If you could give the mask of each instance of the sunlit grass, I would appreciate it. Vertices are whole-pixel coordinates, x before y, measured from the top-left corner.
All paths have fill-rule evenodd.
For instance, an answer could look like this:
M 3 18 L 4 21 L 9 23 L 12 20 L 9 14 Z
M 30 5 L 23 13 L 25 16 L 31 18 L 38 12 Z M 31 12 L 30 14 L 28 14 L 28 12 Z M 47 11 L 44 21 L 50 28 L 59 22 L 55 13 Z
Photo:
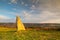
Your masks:
M 34 30 L 27 30 L 25 31 L 18 31 L 20 32 L 12 31 L 1 31 L 0 34 L 0 40 L 60 40 L 60 31 L 50 31 L 38 30 L 40 31 Z
M 10 28 L 4 27 L 0 27 L 0 31 L 16 31 L 16 28 Z

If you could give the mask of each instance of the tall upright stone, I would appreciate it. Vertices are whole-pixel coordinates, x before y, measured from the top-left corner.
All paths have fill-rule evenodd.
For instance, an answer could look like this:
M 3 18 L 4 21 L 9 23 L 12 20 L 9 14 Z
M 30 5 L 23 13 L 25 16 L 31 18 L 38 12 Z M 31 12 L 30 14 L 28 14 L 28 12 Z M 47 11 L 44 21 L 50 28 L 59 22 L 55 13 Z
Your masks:
M 17 27 L 17 31 L 24 30 L 25 30 L 25 28 L 19 16 L 16 16 L 16 21 Z

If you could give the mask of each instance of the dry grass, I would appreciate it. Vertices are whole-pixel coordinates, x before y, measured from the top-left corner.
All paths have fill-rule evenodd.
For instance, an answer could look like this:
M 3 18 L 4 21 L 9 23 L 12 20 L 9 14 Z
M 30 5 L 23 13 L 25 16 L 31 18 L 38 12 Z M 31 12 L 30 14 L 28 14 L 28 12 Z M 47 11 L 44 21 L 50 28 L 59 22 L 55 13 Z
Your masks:
M 60 31 L 55 31 L 51 30 L 53 31 L 48 30 L 50 31 L 42 30 L 37 30 L 39 31 L 35 30 L 32 30 L 34 29 L 30 30 L 22 31 L 16 32 L 16 28 L 5 28 L 1 27 L 0 30 L 0 40 L 60 40 Z
M 4 29 L 4 27 L 0 27 L 0 31 L 16 31 L 16 28 L 9 28 L 5 27 Z

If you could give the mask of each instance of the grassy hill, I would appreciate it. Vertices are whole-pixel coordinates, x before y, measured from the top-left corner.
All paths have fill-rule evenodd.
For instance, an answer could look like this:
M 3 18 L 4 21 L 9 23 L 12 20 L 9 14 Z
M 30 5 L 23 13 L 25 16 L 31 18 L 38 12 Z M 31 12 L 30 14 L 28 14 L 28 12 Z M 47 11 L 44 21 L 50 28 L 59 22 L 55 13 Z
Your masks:
M 38 30 L 40 31 L 34 30 L 25 30 L 27 31 L 22 31 L 18 32 L 14 31 L 0 31 L 0 40 L 60 40 L 60 31 L 50 31 Z
M 60 40 L 60 30 L 59 32 L 60 28 L 60 24 L 34 24 L 30 23 L 28 24 L 24 24 L 26 28 L 26 30 L 25 31 L 21 31 L 17 32 L 16 29 L 17 31 L 16 26 L 16 24 L 8 23 L 10 24 L 6 23 L 8 24 L 4 23 L 5 24 L 1 23 L 0 24 L 0 40 Z M 57 30 L 40 30 L 42 28 L 43 29 L 44 27 L 45 29 L 48 28 L 46 29 L 51 28 L 49 29 L 55 28 L 59 28 L 58 32 Z M 39 29 L 39 30 L 35 30 L 38 29 Z

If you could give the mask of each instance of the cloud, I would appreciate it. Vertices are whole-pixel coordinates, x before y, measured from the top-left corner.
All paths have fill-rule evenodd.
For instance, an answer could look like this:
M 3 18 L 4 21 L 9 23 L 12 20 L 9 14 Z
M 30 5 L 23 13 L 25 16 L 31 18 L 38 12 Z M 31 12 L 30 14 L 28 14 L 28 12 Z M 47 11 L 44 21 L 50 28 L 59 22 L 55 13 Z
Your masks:
M 30 23 L 34 23 L 39 21 L 37 20 L 41 19 L 39 18 L 34 14 L 32 14 L 32 11 L 28 12 L 29 11 L 22 11 L 22 13 L 24 21 L 25 22 Z
M 4 22 L 2 23 L 6 22 L 4 23 L 11 22 L 15 22 L 15 18 L 11 18 L 4 15 L 0 15 L 0 22 Z
M 28 6 L 28 4 L 25 4 L 25 6 Z
M 11 0 L 11 3 L 17 4 L 17 0 Z
M 35 5 L 32 5 L 30 9 L 34 10 L 35 9 L 36 9 Z
M 20 0 L 21 3 L 21 8 L 23 4 L 23 6 L 27 6 L 27 9 L 26 10 L 24 9 L 20 11 L 19 9 L 18 11 L 20 12 L 9 12 L 10 14 L 16 16 L 16 15 L 21 16 L 21 17 L 24 22 L 28 22 L 37 23 L 60 23 L 60 0 L 28 0 L 27 2 L 22 0 Z M 17 2 L 19 0 L 11 0 L 11 3 L 8 3 L 11 4 L 12 3 L 17 4 L 18 7 L 20 4 L 20 2 L 18 5 Z M 6 20 L 8 18 L 4 16 L 3 16 L 2 15 L 1 19 L 5 17 Z M 16 8 L 13 8 L 13 10 L 17 10 Z M 30 7 L 30 8 L 29 9 L 29 7 Z M 30 9 L 32 10 L 29 10 Z M 24 10 L 24 11 L 23 12 L 23 10 Z M 24 19 L 25 20 L 23 20 L 23 19 Z
M 48 11 L 41 11 L 39 14 L 35 13 L 37 14 L 33 14 L 34 11 L 30 12 L 32 11 L 27 12 L 29 11 L 21 11 L 24 13 L 22 15 L 24 16 L 23 20 L 24 18 L 24 22 L 31 23 L 60 23 L 60 16 L 57 15 L 60 13 L 55 13 Z
M 12 8 L 12 10 L 18 10 L 16 8 Z
M 29 6 L 27 4 L 22 1 L 21 0 L 21 5 L 25 6 Z
M 40 20 L 41 18 L 40 22 L 43 23 L 60 23 L 60 17 L 59 15 L 58 17 L 59 13 L 54 13 L 47 11 L 43 11 L 40 15 Z
M 24 2 L 21 2 L 21 5 L 24 5 Z
M 27 10 L 20 12 L 22 13 L 17 13 L 14 15 L 21 15 L 19 16 L 23 17 L 25 23 L 26 22 L 39 23 L 60 23 L 60 1 L 58 0 L 34 0 L 30 3 L 32 4 L 30 8 L 31 9 L 33 10 L 29 11 L 25 11 Z M 23 2 L 20 4 L 25 5 L 24 3 L 26 2 Z
M 32 3 L 35 3 L 36 0 L 32 0 Z
M 51 19 L 40 22 L 41 23 L 60 23 L 60 19 L 58 18 L 59 19 L 55 18 L 57 19 Z
M 52 18 L 56 17 L 54 18 L 59 17 L 58 14 L 60 13 L 55 13 L 48 11 L 42 11 L 40 15 L 42 18 Z
M 60 5 L 60 0 L 52 0 L 54 1 L 50 0 L 40 0 L 38 5 L 38 2 L 37 5 L 37 9 L 40 10 L 46 10 L 56 12 L 54 11 L 58 12 L 60 10 L 60 6 L 59 3 Z
M 29 20 L 31 16 L 31 14 L 30 13 L 26 11 L 22 11 L 23 13 L 24 18 L 25 20 Z
M 2 15 L 0 15 L 0 20 L 9 19 L 11 19 L 9 17 Z
M 34 0 L 32 1 L 36 4 L 35 5 L 34 7 L 33 5 L 31 9 L 33 9 L 33 8 L 39 12 L 33 14 L 32 12 L 31 15 L 33 15 L 29 18 L 32 19 L 30 22 L 37 22 L 38 23 L 42 22 L 45 23 L 43 22 L 48 23 L 60 23 L 60 4 L 59 6 L 60 2 L 59 0 L 36 0 L 38 1 Z

